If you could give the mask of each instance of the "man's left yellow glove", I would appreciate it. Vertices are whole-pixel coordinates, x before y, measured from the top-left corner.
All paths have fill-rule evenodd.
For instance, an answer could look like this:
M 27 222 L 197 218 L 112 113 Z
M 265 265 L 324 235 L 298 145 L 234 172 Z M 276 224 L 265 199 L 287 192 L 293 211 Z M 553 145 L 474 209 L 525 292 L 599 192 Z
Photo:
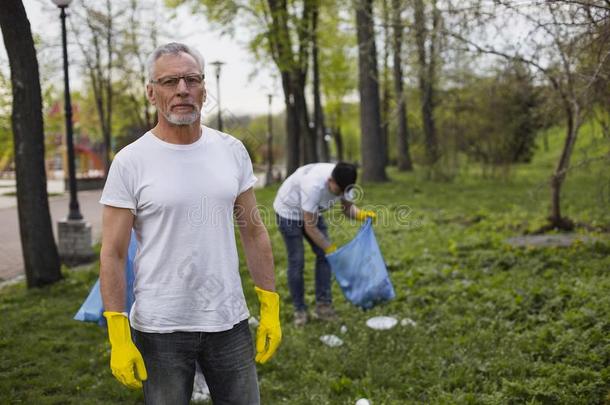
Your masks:
M 355 216 L 356 219 L 362 221 L 366 220 L 367 218 L 371 218 L 374 222 L 376 218 L 376 213 L 373 211 L 360 209 Z
M 260 323 L 257 331 L 256 344 L 257 353 L 255 358 L 256 362 L 263 363 L 267 362 L 274 354 L 279 346 L 281 341 L 282 335 L 279 317 L 279 295 L 275 292 L 268 291 L 255 287 L 256 292 L 260 303 Z

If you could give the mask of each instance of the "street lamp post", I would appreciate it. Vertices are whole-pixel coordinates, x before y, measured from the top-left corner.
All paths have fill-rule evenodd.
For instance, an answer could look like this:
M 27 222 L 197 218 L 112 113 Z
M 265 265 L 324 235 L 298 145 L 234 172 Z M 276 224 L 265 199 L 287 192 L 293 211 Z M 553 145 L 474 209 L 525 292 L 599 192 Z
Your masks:
M 267 144 L 267 169 L 265 181 L 265 186 L 271 185 L 273 181 L 273 154 L 272 147 L 273 142 L 272 121 L 272 101 L 273 95 L 268 93 L 268 120 L 267 127 L 268 125 Z
M 80 211 L 77 195 L 77 184 L 75 166 L 75 158 L 73 138 L 72 110 L 69 86 L 68 55 L 67 50 L 66 9 L 72 0 L 51 0 L 60 8 L 61 12 L 63 59 L 65 94 L 65 112 L 66 138 L 68 157 L 68 172 L 70 199 L 68 216 L 63 220 L 58 221 L 58 248 L 62 261 L 68 265 L 75 265 L 91 261 L 94 256 L 92 248 L 91 225 L 85 222 Z
M 77 196 L 76 176 L 75 171 L 75 160 L 73 136 L 73 129 L 71 99 L 69 85 L 69 76 L 68 61 L 67 44 L 66 19 L 66 14 L 65 10 L 72 0 L 52 0 L 61 10 L 60 16 L 62 25 L 62 37 L 63 59 L 64 76 L 65 98 L 65 115 L 66 135 L 68 158 L 68 166 L 69 186 L 70 198 L 68 220 L 79 220 L 83 219 L 80 209 Z
M 217 87 L 217 98 L 218 118 L 218 122 L 217 126 L 219 131 L 223 131 L 223 125 L 221 113 L 221 109 L 220 86 L 220 79 L 221 67 L 226 63 L 218 60 L 210 63 L 215 67 L 215 72 Z

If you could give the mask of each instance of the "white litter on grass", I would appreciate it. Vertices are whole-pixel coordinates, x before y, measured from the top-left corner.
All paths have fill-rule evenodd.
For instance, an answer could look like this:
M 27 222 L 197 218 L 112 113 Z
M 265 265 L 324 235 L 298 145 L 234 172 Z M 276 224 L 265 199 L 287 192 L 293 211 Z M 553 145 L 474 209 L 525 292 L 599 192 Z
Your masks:
M 364 398 L 361 398 L 356 401 L 355 405 L 370 405 L 370 401 L 368 399 Z
M 347 333 L 348 330 L 347 326 L 343 325 L 342 325 L 340 329 L 340 332 L 343 334 Z
M 405 318 L 400 321 L 401 326 L 411 326 L 415 327 L 417 324 L 415 321 L 409 318 Z
M 259 321 L 254 317 L 253 316 L 249 318 L 248 323 L 251 327 L 257 327 L 259 325 Z
M 335 335 L 324 335 L 320 337 L 320 340 L 326 345 L 330 347 L 337 347 L 343 345 L 343 340 L 338 337 Z
M 398 322 L 396 318 L 387 316 L 379 316 L 370 318 L 366 321 L 366 325 L 370 328 L 378 330 L 387 330 L 393 328 Z

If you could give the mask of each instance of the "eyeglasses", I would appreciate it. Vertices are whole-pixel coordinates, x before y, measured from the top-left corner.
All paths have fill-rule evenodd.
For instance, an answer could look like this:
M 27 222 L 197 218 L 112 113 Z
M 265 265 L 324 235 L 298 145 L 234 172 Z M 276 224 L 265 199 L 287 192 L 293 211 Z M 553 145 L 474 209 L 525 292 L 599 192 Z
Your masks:
M 150 83 L 162 85 L 160 86 L 170 89 L 177 87 L 181 79 L 184 79 L 185 83 L 188 88 L 195 88 L 200 86 L 205 78 L 205 74 L 188 74 L 190 75 L 172 76 L 162 77 L 156 80 L 150 80 Z

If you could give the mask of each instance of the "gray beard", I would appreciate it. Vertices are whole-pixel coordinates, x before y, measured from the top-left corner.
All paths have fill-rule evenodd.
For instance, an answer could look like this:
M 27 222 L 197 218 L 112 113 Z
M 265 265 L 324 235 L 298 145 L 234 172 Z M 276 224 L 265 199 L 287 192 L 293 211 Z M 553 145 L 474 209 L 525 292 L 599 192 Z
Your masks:
M 163 115 L 170 124 L 181 126 L 185 126 L 190 125 L 196 122 L 199 118 L 199 114 L 195 111 L 191 113 L 187 114 L 179 114 L 181 115 L 170 113 L 163 113 Z

